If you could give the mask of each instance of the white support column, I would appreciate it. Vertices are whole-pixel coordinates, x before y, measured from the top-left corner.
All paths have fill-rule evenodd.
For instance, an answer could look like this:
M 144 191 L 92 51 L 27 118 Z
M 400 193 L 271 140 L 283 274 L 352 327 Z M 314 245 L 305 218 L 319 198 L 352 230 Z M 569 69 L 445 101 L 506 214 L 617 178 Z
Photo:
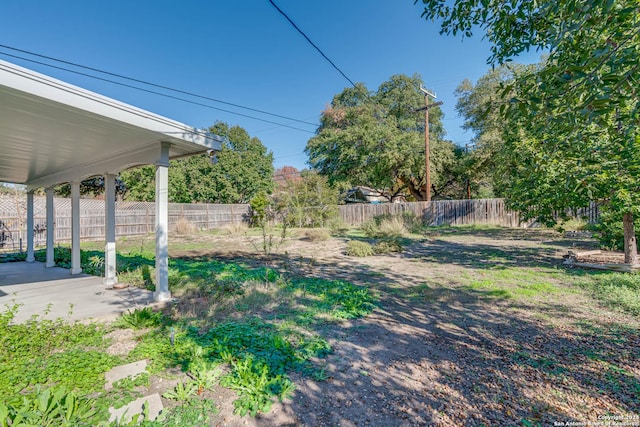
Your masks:
M 115 212 L 115 175 L 111 174 L 105 174 L 104 178 L 105 188 L 105 268 L 104 285 L 111 286 L 117 284 L 116 265 L 116 235 Z
M 34 251 L 34 197 L 33 190 L 27 191 L 27 222 L 26 226 L 27 230 L 27 255 L 26 262 L 35 262 Z
M 74 275 L 82 273 L 81 265 L 80 244 L 80 183 L 77 181 L 71 183 L 71 194 L 72 216 L 72 236 L 71 259 L 71 274 Z
M 156 301 L 165 301 L 170 299 L 171 295 L 168 286 L 168 177 L 169 155 L 169 143 L 163 142 L 161 146 L 160 158 L 156 164 L 156 236 L 156 291 L 153 296 Z
M 54 252 L 54 233 L 55 229 L 54 220 L 54 191 L 53 187 L 48 187 L 50 188 L 46 188 L 46 262 L 45 267 L 55 267 Z

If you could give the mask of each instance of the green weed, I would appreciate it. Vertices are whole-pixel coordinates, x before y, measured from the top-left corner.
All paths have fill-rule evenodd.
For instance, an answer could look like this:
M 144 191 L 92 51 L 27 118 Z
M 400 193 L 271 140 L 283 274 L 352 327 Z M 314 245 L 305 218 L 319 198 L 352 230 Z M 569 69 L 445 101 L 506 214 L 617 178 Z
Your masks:
M 40 383 L 54 383 L 68 386 L 77 390 L 89 392 L 101 389 L 104 381 L 103 373 L 118 363 L 118 358 L 106 354 L 101 350 L 107 346 L 103 338 L 105 331 L 103 326 L 96 324 L 68 324 L 61 319 L 53 320 L 42 319 L 36 316 L 26 323 L 20 324 L 10 324 L 20 306 L 15 305 L 0 314 L 0 386 L 0 398 L 13 396 Z
M 167 321 L 162 313 L 155 311 L 150 307 L 146 307 L 142 308 L 138 308 L 132 311 L 130 310 L 120 316 L 113 324 L 113 326 L 121 328 L 127 328 L 138 329 L 161 326 L 163 324 Z
M 164 398 L 175 400 L 179 402 L 185 402 L 189 400 L 198 390 L 198 386 L 194 382 L 190 381 L 180 381 L 173 390 L 168 391 L 163 394 Z
M 237 391 L 239 398 L 234 402 L 235 412 L 243 416 L 248 413 L 252 416 L 256 416 L 258 412 L 268 412 L 275 398 L 283 400 L 289 397 L 293 392 L 295 387 L 291 381 L 286 377 L 280 374 L 272 375 L 269 365 L 263 362 L 257 361 L 250 356 L 243 359 L 237 360 L 232 360 L 231 364 L 232 368 L 232 372 L 221 379 L 221 385 Z
M 276 303 L 277 307 L 272 317 L 253 318 L 243 321 L 223 321 L 207 328 L 209 319 L 188 320 L 177 317 L 174 321 L 149 308 L 130 311 L 119 318 L 112 326 L 131 328 L 150 328 L 149 332 L 137 337 L 138 343 L 125 360 L 105 354 L 104 327 L 95 325 L 68 325 L 61 320 L 49 321 L 36 317 L 24 325 L 10 325 L 18 307 L 10 308 L 0 319 L 0 398 L 31 392 L 37 384 L 58 384 L 73 387 L 80 395 L 92 393 L 97 410 L 104 413 L 109 405 L 121 406 L 137 396 L 136 386 L 148 386 L 149 377 L 118 381 L 111 392 L 103 392 L 104 373 L 115 365 L 144 358 L 150 361 L 149 372 L 153 374 L 180 365 L 190 378 L 168 392 L 165 397 L 179 400 L 182 404 L 165 412 L 159 421 L 140 420 L 143 426 L 170 425 L 196 425 L 203 424 L 215 407 L 212 401 L 199 399 L 198 395 L 207 389 L 211 390 L 219 380 L 239 393 L 235 404 L 237 413 L 252 414 L 267 410 L 273 401 L 289 397 L 295 388 L 288 376 L 293 370 L 320 380 L 326 378 L 324 371 L 318 369 L 309 359 L 326 356 L 332 350 L 327 341 L 307 328 L 322 322 L 361 317 L 373 311 L 375 298 L 369 289 L 346 282 L 300 277 L 288 280 L 272 268 L 252 268 L 242 263 L 225 263 L 210 259 L 174 259 L 170 265 L 172 290 L 178 293 L 188 291 L 210 304 L 222 301 L 252 305 L 258 313 L 265 305 Z M 118 266 L 121 279 L 136 276 L 140 285 L 150 281 L 153 262 L 152 253 L 118 254 Z M 265 277 L 275 285 L 257 293 L 250 287 L 257 283 L 264 283 Z M 98 269 L 101 251 L 85 251 Z M 216 366 L 221 363 L 227 364 L 231 371 L 222 379 Z M 120 421 L 113 425 L 134 425 L 129 422 Z M 59 250 L 61 257 L 66 257 L 69 251 Z
M 97 413 L 93 400 L 77 396 L 74 392 L 63 386 L 58 386 L 47 388 L 37 385 L 31 393 L 24 395 L 16 395 L 0 403 L 0 426 L 83 426 L 91 426 Z
M 167 409 L 162 413 L 157 421 L 157 426 L 205 426 L 209 424 L 210 416 L 218 411 L 213 401 L 209 399 L 191 398 L 181 405 Z

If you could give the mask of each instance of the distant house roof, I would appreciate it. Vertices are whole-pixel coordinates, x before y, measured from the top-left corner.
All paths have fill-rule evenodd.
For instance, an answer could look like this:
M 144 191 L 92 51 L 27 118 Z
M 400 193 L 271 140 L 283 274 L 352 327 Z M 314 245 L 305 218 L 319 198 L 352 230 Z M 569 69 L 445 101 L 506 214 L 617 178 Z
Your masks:
M 388 202 L 388 199 L 382 195 L 380 191 L 368 187 L 362 186 L 358 186 L 352 188 L 347 191 L 344 197 L 344 201 L 347 203 L 377 203 Z

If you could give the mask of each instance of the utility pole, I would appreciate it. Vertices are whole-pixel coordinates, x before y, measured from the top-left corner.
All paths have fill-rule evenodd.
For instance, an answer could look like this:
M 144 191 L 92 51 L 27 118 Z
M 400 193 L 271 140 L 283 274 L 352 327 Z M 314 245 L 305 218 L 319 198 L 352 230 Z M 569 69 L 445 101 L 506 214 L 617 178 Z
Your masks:
M 425 173 L 426 185 L 425 194 L 427 202 L 431 201 L 431 191 L 430 168 L 430 155 L 429 132 L 429 108 L 435 107 L 443 104 L 443 102 L 437 102 L 433 104 L 429 105 L 429 96 L 435 99 L 437 98 L 435 94 L 431 93 L 424 88 L 423 88 L 421 84 L 420 89 L 425 95 L 425 107 L 423 108 L 425 111 Z M 423 110 L 421 109 L 416 111 Z

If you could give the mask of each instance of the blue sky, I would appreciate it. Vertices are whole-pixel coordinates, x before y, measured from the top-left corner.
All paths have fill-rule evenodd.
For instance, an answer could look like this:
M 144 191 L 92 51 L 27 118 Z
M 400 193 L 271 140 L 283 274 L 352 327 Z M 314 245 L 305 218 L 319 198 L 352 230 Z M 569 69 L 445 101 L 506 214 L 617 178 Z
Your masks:
M 0 44 L 88 66 L 225 101 L 317 124 L 320 113 L 333 97 L 350 84 L 265 0 L 185 0 L 181 1 L 153 0 L 113 0 L 105 2 L 70 0 L 1 0 L 0 5 Z M 444 123 L 450 140 L 462 146 L 472 137 L 461 129 L 462 120 L 455 111 L 454 89 L 465 77 L 474 81 L 488 70 L 489 45 L 478 36 L 471 39 L 439 35 L 437 25 L 420 19 L 421 7 L 408 0 L 329 0 L 321 1 L 277 0 L 275 1 L 351 80 L 364 83 L 371 90 L 394 74 L 420 74 L 428 87 L 443 101 Z M 304 168 L 307 159 L 302 150 L 317 127 L 197 99 L 193 101 L 303 129 L 297 130 L 138 91 L 10 57 L 6 53 L 42 60 L 1 47 L 0 58 L 197 127 L 206 127 L 219 120 L 239 125 L 258 138 L 274 153 L 276 167 L 287 165 Z M 526 62 L 536 61 L 539 54 L 530 54 L 521 59 Z

